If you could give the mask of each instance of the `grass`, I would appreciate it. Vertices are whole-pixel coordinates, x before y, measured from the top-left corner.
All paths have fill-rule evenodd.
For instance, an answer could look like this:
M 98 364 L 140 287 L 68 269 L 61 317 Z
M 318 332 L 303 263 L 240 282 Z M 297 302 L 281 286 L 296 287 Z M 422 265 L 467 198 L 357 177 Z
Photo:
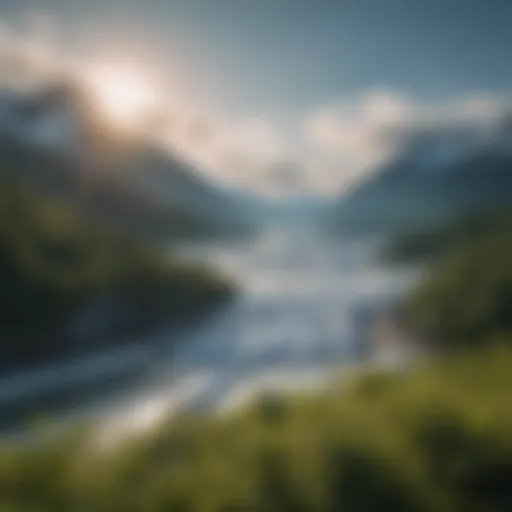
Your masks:
M 324 395 L 261 399 L 228 416 L 184 416 L 139 439 L 129 441 L 110 451 L 91 451 L 87 435 L 76 434 L 64 439 L 18 448 L 4 448 L 0 454 L 0 510 L 19 511 L 72 511 L 76 510 L 158 512 L 163 511 L 334 511 L 341 510 L 352 511 L 504 511 L 512 508 L 512 412 L 509 395 L 512 384 L 512 350 L 500 347 L 429 363 L 406 374 L 364 373 L 341 391 Z

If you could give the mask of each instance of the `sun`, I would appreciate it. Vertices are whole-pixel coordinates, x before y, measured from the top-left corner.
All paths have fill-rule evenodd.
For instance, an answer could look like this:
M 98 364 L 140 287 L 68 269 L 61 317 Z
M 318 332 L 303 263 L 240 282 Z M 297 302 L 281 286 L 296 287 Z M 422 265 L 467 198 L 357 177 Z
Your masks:
M 145 116 L 154 111 L 157 101 L 155 89 L 142 70 L 110 66 L 96 68 L 89 73 L 88 80 L 99 108 L 110 121 L 127 128 L 134 127 L 143 120 Z

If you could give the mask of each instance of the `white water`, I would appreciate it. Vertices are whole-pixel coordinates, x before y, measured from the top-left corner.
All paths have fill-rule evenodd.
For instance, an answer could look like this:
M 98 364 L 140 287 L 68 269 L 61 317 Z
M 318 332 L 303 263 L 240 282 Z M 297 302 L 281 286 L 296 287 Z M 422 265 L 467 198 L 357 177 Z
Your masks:
M 171 412 L 185 408 L 227 408 L 243 403 L 256 392 L 265 389 L 310 387 L 324 380 L 330 370 L 355 361 L 358 350 L 353 322 L 356 309 L 362 305 L 400 292 L 410 281 L 411 275 L 403 271 L 396 273 L 372 265 L 372 242 L 341 242 L 307 233 L 273 232 L 252 241 L 197 245 L 182 249 L 186 258 L 209 262 L 236 280 L 240 286 L 240 294 L 237 300 L 205 325 L 190 332 L 171 350 L 159 349 L 158 356 L 151 359 L 147 344 L 137 357 L 149 360 L 143 373 L 121 388 L 104 390 L 99 396 L 73 405 L 66 410 L 52 411 L 60 423 L 70 419 L 99 419 L 108 431 L 129 430 L 150 426 Z M 104 356 L 111 362 L 99 362 L 98 357 L 87 359 L 74 366 L 42 372 L 36 380 L 34 375 L 17 377 L 17 386 L 28 392 L 31 383 L 39 387 L 47 381 L 68 386 L 75 380 L 98 377 L 98 366 L 115 371 L 127 360 L 132 365 L 134 347 Z M 0 383 L 0 396 L 11 396 L 15 387 Z M 162 342 L 172 334 L 160 334 Z

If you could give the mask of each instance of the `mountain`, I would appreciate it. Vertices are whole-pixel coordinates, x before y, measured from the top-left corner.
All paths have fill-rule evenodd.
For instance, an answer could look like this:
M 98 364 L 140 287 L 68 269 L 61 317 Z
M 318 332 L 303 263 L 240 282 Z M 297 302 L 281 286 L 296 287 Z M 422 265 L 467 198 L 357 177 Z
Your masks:
M 15 177 L 30 181 L 42 189 L 74 202 L 91 214 L 99 216 L 116 227 L 152 236 L 163 237 L 224 234 L 248 231 L 248 221 L 244 216 L 244 211 L 234 194 L 217 186 L 203 177 L 193 164 L 166 150 L 146 137 L 130 135 L 115 129 L 104 120 L 87 92 L 75 84 L 60 82 L 35 90 L 23 92 L 8 90 L 0 91 L 0 151 L 4 170 Z
M 334 217 L 334 228 L 340 232 L 383 233 L 401 231 L 410 231 L 432 227 L 436 224 L 457 218 L 486 212 L 512 205 L 512 117 L 504 116 L 498 125 L 484 134 L 467 128 L 420 132 L 409 136 L 393 159 L 374 171 L 366 181 L 354 187 L 341 198 L 335 208 Z
M 233 283 L 212 269 L 182 261 L 170 254 L 166 246 L 147 243 L 103 227 L 104 223 L 81 215 L 74 206 L 65 205 L 60 201 L 34 191 L 23 183 L 0 177 L 0 334 L 3 341 L 0 373 L 13 371 L 21 366 L 45 364 L 102 351 L 110 347 L 129 345 L 140 339 L 153 346 L 150 335 L 160 328 L 183 329 L 202 320 L 231 298 L 235 291 Z
M 230 299 L 235 291 L 232 283 L 208 268 L 181 261 L 168 252 L 168 242 L 172 237 L 213 235 L 236 232 L 239 227 L 231 218 L 240 219 L 241 215 L 231 214 L 240 208 L 231 197 L 195 174 L 195 169 L 146 140 L 117 133 L 104 123 L 79 89 L 65 85 L 54 86 L 21 94 L 8 91 L 0 93 L 0 311 L 0 335 L 5 342 L 0 363 L 0 374 L 24 366 L 37 365 L 95 353 L 133 343 L 163 327 L 177 330 L 197 323 Z

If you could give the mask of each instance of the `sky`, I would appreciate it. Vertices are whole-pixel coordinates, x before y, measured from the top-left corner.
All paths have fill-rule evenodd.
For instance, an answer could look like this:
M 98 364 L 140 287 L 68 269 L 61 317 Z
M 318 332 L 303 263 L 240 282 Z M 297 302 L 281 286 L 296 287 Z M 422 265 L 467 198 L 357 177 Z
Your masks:
M 0 20 L 5 34 L 26 52 L 28 42 L 67 62 L 99 62 L 110 67 L 126 61 L 154 84 L 160 101 L 176 120 L 175 125 L 186 124 L 188 132 L 175 145 L 194 154 L 217 177 L 264 193 L 305 192 L 334 193 L 347 181 L 374 166 L 393 149 L 382 137 L 382 132 L 407 127 L 425 119 L 446 122 L 447 116 L 460 123 L 493 116 L 507 104 L 512 88 L 509 52 L 512 47 L 512 2 L 505 0 L 87 0 L 0 0 Z M 201 144 L 190 135 L 191 125 L 203 127 Z

